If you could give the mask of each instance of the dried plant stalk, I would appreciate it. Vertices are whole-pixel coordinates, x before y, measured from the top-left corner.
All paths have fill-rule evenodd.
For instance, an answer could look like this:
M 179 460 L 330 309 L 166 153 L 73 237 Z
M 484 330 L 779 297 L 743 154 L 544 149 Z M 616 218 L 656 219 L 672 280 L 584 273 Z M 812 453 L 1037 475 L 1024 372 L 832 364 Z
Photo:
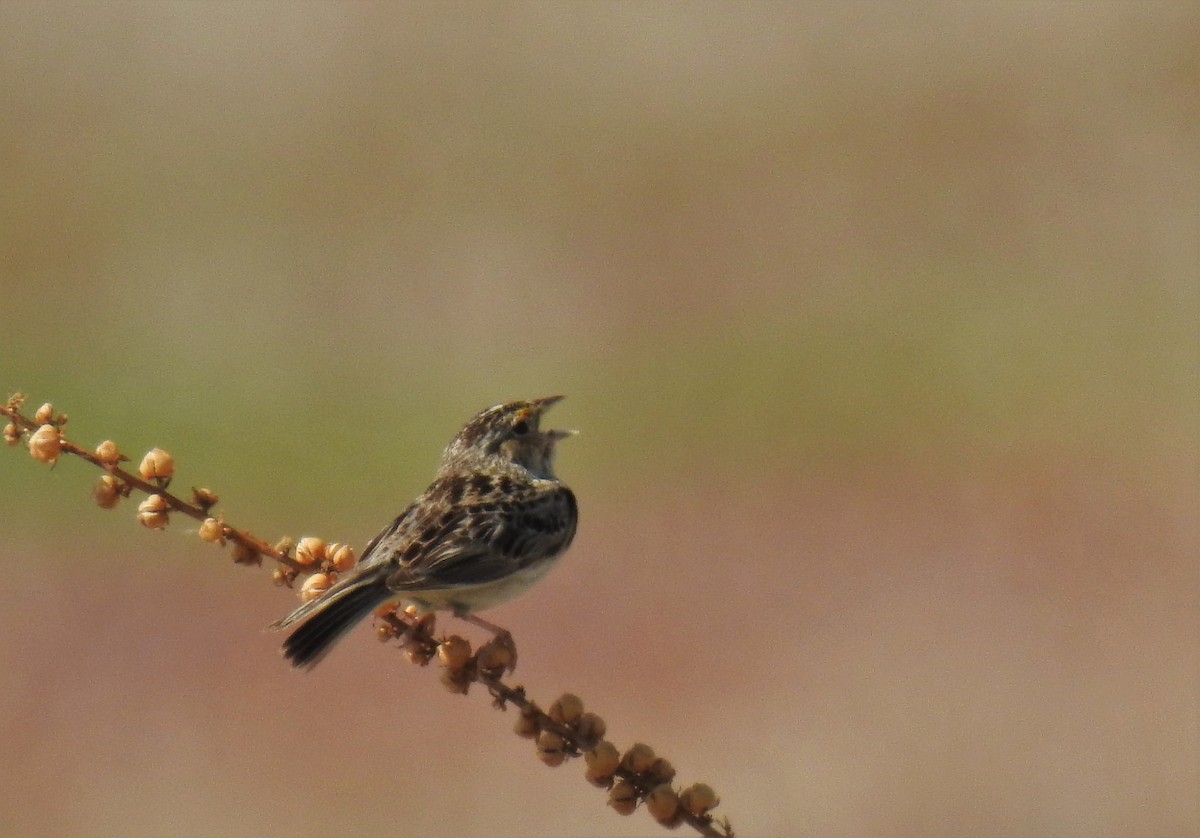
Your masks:
M 436 639 L 434 615 L 402 611 L 392 604 L 377 611 L 377 636 L 383 641 L 399 642 L 410 662 L 423 666 L 437 658 L 442 668 L 441 681 L 451 693 L 467 694 L 472 683 L 481 683 L 493 697 L 493 706 L 504 711 L 511 704 L 520 712 L 513 730 L 520 736 L 534 740 L 539 758 L 552 767 L 583 756 L 586 780 L 609 791 L 609 804 L 620 814 L 630 814 L 642 805 L 658 823 L 671 829 L 685 823 L 708 838 L 734 838 L 727 818 L 716 819 L 710 812 L 720 803 L 710 786 L 700 783 L 676 791 L 674 767 L 641 742 L 621 753 L 605 736 L 607 726 L 601 716 L 585 711 L 581 698 L 565 693 L 545 711 L 527 697 L 524 687 L 508 685 L 501 676 L 515 663 L 515 649 L 509 637 L 493 638 L 474 650 L 468 641 L 457 635 Z M 81 458 L 106 472 L 93 489 L 93 499 L 108 510 L 137 491 L 147 495 L 136 510 L 139 522 L 151 529 L 167 528 L 172 513 L 180 513 L 200 522 L 198 534 L 202 540 L 222 546 L 232 542 L 234 563 L 259 565 L 264 557 L 274 560 L 273 582 L 290 587 L 302 576 L 301 597 L 317 596 L 355 563 L 352 549 L 309 536 L 296 541 L 285 536 L 273 546 L 247 530 L 236 528 L 212 512 L 220 498 L 207 488 L 194 488 L 188 500 L 168 490 L 176 469 L 170 453 L 155 447 L 142 458 L 136 473 L 122 466 L 129 461 L 109 439 L 90 452 L 65 437 L 66 414 L 57 413 L 50 403 L 43 404 L 30 419 L 22 413 L 25 397 L 16 393 L 0 409 L 9 421 L 2 433 L 8 446 L 25 445 L 34 459 L 52 465 L 65 453 Z

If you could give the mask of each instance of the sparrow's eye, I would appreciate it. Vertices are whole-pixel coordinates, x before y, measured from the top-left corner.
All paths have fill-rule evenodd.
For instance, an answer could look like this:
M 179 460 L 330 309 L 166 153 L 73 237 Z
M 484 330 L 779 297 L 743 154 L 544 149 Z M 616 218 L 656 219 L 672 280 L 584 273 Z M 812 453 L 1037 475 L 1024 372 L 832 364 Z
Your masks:
M 523 436 L 529 432 L 529 423 L 525 420 L 520 420 L 512 427 L 513 434 L 517 436 Z

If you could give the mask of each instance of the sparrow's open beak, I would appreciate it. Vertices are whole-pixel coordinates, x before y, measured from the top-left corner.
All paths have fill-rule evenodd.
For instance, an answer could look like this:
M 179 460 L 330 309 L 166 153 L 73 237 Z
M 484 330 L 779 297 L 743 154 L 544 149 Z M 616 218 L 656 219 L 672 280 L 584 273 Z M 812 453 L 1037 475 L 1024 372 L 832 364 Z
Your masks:
M 536 411 L 539 416 L 552 406 L 563 399 L 565 396 L 558 395 L 534 400 L 530 402 L 531 407 Z M 542 436 L 554 442 L 575 435 L 578 431 L 570 430 L 546 430 L 541 432 Z

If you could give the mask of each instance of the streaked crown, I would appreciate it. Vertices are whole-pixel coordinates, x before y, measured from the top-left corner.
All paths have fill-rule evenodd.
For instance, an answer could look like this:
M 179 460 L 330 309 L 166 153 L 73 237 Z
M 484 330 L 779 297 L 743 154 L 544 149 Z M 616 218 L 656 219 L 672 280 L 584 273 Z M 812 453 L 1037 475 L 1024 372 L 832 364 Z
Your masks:
M 554 477 L 551 471 L 554 443 L 571 433 L 562 431 L 540 431 L 539 425 L 542 414 L 551 406 L 561 400 L 562 395 L 538 399 L 512 402 L 491 407 L 481 412 L 465 425 L 446 448 L 442 460 L 442 469 L 457 467 L 466 463 L 495 458 L 521 465 L 540 477 Z

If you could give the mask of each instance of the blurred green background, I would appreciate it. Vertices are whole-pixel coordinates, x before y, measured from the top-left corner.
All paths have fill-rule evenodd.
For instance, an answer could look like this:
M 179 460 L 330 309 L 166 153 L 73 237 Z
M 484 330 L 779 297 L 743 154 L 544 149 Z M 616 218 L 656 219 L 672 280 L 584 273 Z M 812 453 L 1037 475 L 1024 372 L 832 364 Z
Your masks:
M 565 392 L 554 424 L 584 431 L 562 449 L 559 471 L 579 494 L 583 517 L 576 547 L 540 588 L 488 615 L 513 629 L 522 653 L 518 677 L 543 704 L 569 689 L 606 718 L 618 747 L 644 739 L 677 765 L 680 782 L 711 782 L 741 835 L 1195 835 L 1199 830 L 1200 556 L 1200 12 L 1194 4 L 380 4 L 4 3 L 0 5 L 0 334 L 0 387 L 65 410 L 78 443 L 114 439 L 133 456 L 156 444 L 176 455 L 179 485 L 214 488 L 230 521 L 267 537 L 313 534 L 361 546 L 427 483 L 444 443 L 475 410 L 499 401 Z M 0 456 L 1 587 L 0 832 L 12 835 L 648 835 L 660 832 L 644 812 L 623 820 L 583 780 L 581 763 L 549 771 L 479 693 L 460 700 L 361 630 L 310 675 L 287 672 L 265 627 L 295 600 L 196 539 L 190 521 L 153 534 L 133 523 L 134 503 L 103 513 L 87 497 L 95 472 L 74 460 L 48 471 L 14 449 Z

